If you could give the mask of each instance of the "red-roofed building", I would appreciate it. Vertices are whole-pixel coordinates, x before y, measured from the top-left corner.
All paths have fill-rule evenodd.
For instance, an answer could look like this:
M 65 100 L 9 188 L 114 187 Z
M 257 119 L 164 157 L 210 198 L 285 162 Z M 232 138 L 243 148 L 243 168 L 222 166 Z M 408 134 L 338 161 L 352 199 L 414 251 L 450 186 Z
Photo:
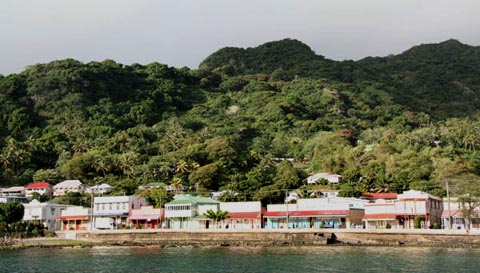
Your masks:
M 381 199 L 388 200 L 396 200 L 398 195 L 397 193 L 363 193 L 361 197 L 359 198 L 368 200 L 373 201 Z
M 25 193 L 26 197 L 31 197 L 34 192 L 35 192 L 41 195 L 51 196 L 52 192 L 52 185 L 46 182 L 36 182 L 31 184 L 30 184 L 25 187 Z
M 338 197 L 336 198 L 323 198 L 299 199 L 296 204 L 276 204 L 267 206 L 267 210 L 264 214 L 265 222 L 265 228 L 270 229 L 287 228 L 348 228 L 356 226 L 361 226 L 364 213 L 363 205 L 369 201 L 352 198 L 344 198 Z
M 226 202 L 220 203 L 220 210 L 228 212 L 228 218 L 223 221 L 223 227 L 231 229 L 259 229 L 263 227 L 263 211 L 261 206 L 261 202 L 257 201 L 252 202 Z
M 89 218 L 91 214 L 91 209 L 79 206 L 75 206 L 73 207 L 67 207 L 61 211 L 61 216 L 57 220 L 60 224 L 58 225 L 62 231 L 67 231 L 71 230 L 82 231 L 91 229 Z

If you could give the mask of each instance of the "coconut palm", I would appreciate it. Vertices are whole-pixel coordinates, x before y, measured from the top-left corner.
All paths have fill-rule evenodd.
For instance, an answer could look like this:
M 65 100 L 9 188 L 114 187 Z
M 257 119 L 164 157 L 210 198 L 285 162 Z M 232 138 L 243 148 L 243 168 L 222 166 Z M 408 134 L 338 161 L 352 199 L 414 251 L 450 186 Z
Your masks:
M 224 211 L 220 210 L 214 211 L 212 209 L 208 209 L 204 214 L 207 219 L 212 219 L 214 222 L 214 226 L 217 226 L 217 223 L 226 219 L 229 218 L 228 213 L 228 211 Z

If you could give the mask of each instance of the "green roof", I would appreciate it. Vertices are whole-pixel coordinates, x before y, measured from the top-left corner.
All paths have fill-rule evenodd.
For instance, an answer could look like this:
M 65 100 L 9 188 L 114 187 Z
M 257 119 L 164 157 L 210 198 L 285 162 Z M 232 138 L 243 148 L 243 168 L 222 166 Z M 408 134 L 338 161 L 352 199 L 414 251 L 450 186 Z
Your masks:
M 166 205 L 170 205 L 189 204 L 195 205 L 200 204 L 218 204 L 221 202 L 205 197 L 196 196 L 180 195 L 182 196 L 177 196 L 173 201 L 166 203 Z

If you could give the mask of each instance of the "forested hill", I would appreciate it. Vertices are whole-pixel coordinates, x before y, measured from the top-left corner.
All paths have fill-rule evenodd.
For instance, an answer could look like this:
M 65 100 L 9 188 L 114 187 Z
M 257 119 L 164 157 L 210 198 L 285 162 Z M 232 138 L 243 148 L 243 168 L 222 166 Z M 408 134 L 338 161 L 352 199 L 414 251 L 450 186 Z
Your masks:
M 480 47 L 474 47 L 463 44 L 456 40 L 450 40 L 437 44 L 429 44 L 416 46 L 398 55 L 392 55 L 387 57 L 367 58 L 356 62 L 352 61 L 336 62 L 315 54 L 308 46 L 299 41 L 288 39 L 280 41 L 267 43 L 254 48 L 224 48 L 212 54 L 201 63 L 200 67 L 213 69 L 232 75 L 263 73 L 276 75 L 280 74 L 287 79 L 298 77 L 324 78 L 351 83 L 374 82 L 381 83 L 388 87 L 386 91 L 392 96 L 395 102 L 403 105 L 413 111 L 420 111 L 425 112 L 439 119 L 455 116 L 459 117 L 478 114 L 480 89 Z
M 224 48 L 206 58 L 197 70 L 179 69 L 156 63 L 124 65 L 111 61 L 83 63 L 70 59 L 29 66 L 23 72 L 0 77 L 0 186 L 23 185 L 33 181 L 47 181 L 54 184 L 64 179 L 79 179 L 88 184 L 110 183 L 115 186 L 115 193 L 133 194 L 139 185 L 151 183 L 171 184 L 179 189 L 181 184 L 190 192 L 204 192 L 226 190 L 232 193 L 224 198 L 270 202 L 282 202 L 285 189 L 299 189 L 301 195 L 304 191 L 305 176 L 315 172 L 334 172 L 343 175 L 342 195 L 354 196 L 363 191 L 385 192 L 418 189 L 442 195 L 446 178 L 450 180 L 455 190 L 480 191 L 480 122 L 478 118 L 480 67 L 479 49 L 451 40 L 438 44 L 417 46 L 396 56 L 339 62 L 316 55 L 307 45 L 295 40 L 287 39 L 251 48 Z

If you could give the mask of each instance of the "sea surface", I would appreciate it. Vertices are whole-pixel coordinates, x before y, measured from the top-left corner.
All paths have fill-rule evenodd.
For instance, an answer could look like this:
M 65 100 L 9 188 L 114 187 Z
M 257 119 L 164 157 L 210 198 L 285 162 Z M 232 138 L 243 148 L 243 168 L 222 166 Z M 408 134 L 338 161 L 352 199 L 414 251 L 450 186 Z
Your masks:
M 313 247 L 291 248 L 283 247 L 261 248 L 191 248 L 187 247 L 169 248 L 111 247 L 85 248 L 48 249 L 37 248 L 17 250 L 0 250 L 0 272 L 88 272 L 92 273 L 111 272 L 243 272 L 393 272 L 480 272 L 480 249 L 461 249 L 414 247 L 335 247 Z

